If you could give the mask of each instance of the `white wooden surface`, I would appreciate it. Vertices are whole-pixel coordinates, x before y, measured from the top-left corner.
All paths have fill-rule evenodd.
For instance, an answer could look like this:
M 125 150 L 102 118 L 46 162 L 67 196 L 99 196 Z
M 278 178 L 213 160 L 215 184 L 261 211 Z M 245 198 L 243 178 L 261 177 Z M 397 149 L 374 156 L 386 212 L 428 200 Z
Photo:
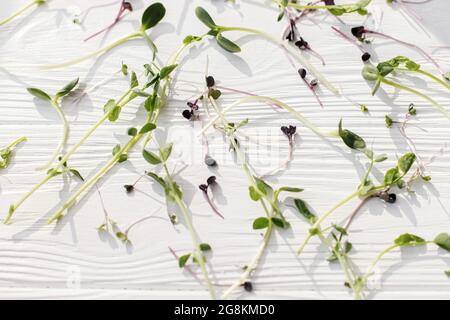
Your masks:
M 333 130 L 341 117 L 347 127 L 366 138 L 378 153 L 388 153 L 389 159 L 380 169 L 393 165 L 397 156 L 409 150 L 397 130 L 384 127 L 384 115 L 389 114 L 395 119 L 403 116 L 410 102 L 415 102 L 418 109 L 417 121 L 426 132 L 412 128 L 409 132 L 423 158 L 443 152 L 429 168 L 433 184 L 415 184 L 416 195 L 402 194 L 394 206 L 372 200 L 362 211 L 352 228 L 351 240 L 355 247 L 352 257 L 363 272 L 375 255 L 401 233 L 410 232 L 429 238 L 450 230 L 450 157 L 446 147 L 450 140 L 450 121 L 413 96 L 386 88 L 371 98 L 369 85 L 360 78 L 360 50 L 331 32 L 330 25 L 341 26 L 336 19 L 326 14 L 315 14 L 313 21 L 307 19 L 300 28 L 303 35 L 326 60 L 326 68 L 310 56 L 311 61 L 350 98 L 369 107 L 370 115 L 364 114 L 348 102 L 325 91 L 321 95 L 326 108 L 319 107 L 279 48 L 256 37 L 230 34 L 242 47 L 242 54 L 228 55 L 210 40 L 189 52 L 178 75 L 177 94 L 172 98 L 159 123 L 158 142 L 175 141 L 175 152 L 187 165 L 178 179 L 183 186 L 199 234 L 215 248 L 210 263 L 219 292 L 236 279 L 256 249 L 262 237 L 250 228 L 253 219 L 261 215 L 261 209 L 247 197 L 248 184 L 243 173 L 228 155 L 228 144 L 220 137 L 211 138 L 211 151 L 220 163 L 219 170 L 210 172 L 201 162 L 201 147 L 196 135 L 197 129 L 180 116 L 186 101 L 201 89 L 207 56 L 211 72 L 222 85 L 275 97 L 293 106 L 321 128 Z M 116 239 L 99 235 L 95 229 L 102 223 L 103 215 L 97 192 L 93 188 L 58 227 L 45 225 L 45 220 L 81 185 L 76 181 L 54 179 L 30 199 L 16 214 L 10 226 L 0 225 L 0 298 L 208 298 L 207 292 L 189 273 L 181 271 L 169 251 L 168 245 L 181 254 L 191 249 L 189 234 L 182 224 L 174 229 L 168 221 L 153 219 L 139 225 L 130 234 L 133 246 L 125 246 Z M 61 129 L 57 116 L 50 107 L 33 99 L 24 89 L 32 85 L 53 93 L 71 79 L 80 76 L 83 87 L 89 88 L 118 70 L 122 60 L 136 70 L 150 58 L 150 52 L 142 40 L 133 41 L 99 59 L 61 70 L 43 71 L 24 66 L 28 64 L 58 62 L 79 56 L 132 31 L 138 24 L 142 11 L 151 1 L 132 0 L 135 10 L 109 33 L 86 43 L 82 39 L 114 19 L 119 1 L 54 0 L 48 5 L 0 29 L 0 141 L 2 146 L 23 134 L 30 140 L 18 148 L 13 164 L 0 175 L 0 207 L 4 219 L 10 203 L 20 198 L 44 174 L 34 169 L 47 160 L 58 141 Z M 254 293 L 236 294 L 237 298 L 350 298 L 341 269 L 326 262 L 327 250 L 315 242 L 308 246 L 304 255 L 298 259 L 294 252 L 306 234 L 308 225 L 288 209 L 287 216 L 292 223 L 292 230 L 276 233 L 254 279 Z M 293 164 L 287 172 L 269 180 L 276 185 L 290 185 L 306 188 L 302 196 L 320 214 L 355 190 L 364 168 L 365 159 L 348 151 L 339 140 L 325 141 L 299 125 L 299 136 Z M 406 299 L 450 299 L 450 280 L 443 271 L 450 268 L 450 257 L 434 247 L 391 253 L 381 262 L 370 298 Z M 276 9 L 263 1 L 241 1 L 234 7 L 219 0 L 166 0 L 167 15 L 163 23 L 150 33 L 160 49 L 160 58 L 166 62 L 186 34 L 201 34 L 205 29 L 194 16 L 195 7 L 202 4 L 221 24 L 253 26 L 278 36 L 284 24 L 276 22 Z M 149 180 L 142 180 L 137 187 L 145 193 L 125 194 L 122 185 L 136 181 L 140 173 L 151 168 L 142 160 L 139 152 L 132 152 L 130 161 L 114 168 L 99 184 L 108 212 L 122 227 L 156 210 L 158 216 L 165 217 L 167 211 L 161 190 Z M 417 7 L 427 28 L 423 30 L 401 12 L 386 5 L 384 0 L 373 0 L 376 14 L 382 17 L 381 30 L 425 47 L 450 71 L 450 51 L 432 46 L 449 46 L 450 26 L 447 0 L 434 0 L 431 4 Z M 251 162 L 260 172 L 284 159 L 288 146 L 278 127 L 284 124 L 298 124 L 286 114 L 262 105 L 240 107 L 229 116 L 233 121 L 251 117 L 250 125 L 243 131 L 259 143 L 259 150 L 251 138 L 248 144 Z M 107 160 L 115 143 L 126 141 L 126 128 L 143 122 L 144 114 L 137 100 L 125 108 L 117 124 L 106 123 L 75 155 L 69 162 L 89 178 Z M 120 97 L 128 83 L 119 76 L 76 104 L 69 98 L 63 103 L 71 124 L 70 146 L 74 144 L 103 113 L 102 107 L 107 99 Z M 401 54 L 415 59 L 435 73 L 435 69 L 415 52 L 379 38 L 373 45 L 380 61 Z M 215 200 L 226 219 L 222 221 L 212 213 L 197 188 L 211 174 L 217 175 L 220 189 L 215 191 Z M 404 82 L 412 82 L 450 109 L 450 96 L 436 85 L 405 77 Z M 2 1 L 0 18 L 5 17 L 29 0 Z M 80 27 L 71 23 L 71 14 L 75 9 L 86 10 L 95 4 Z M 337 212 L 331 221 L 340 222 L 357 203 L 353 202 Z M 364 18 L 354 15 L 342 18 L 350 25 L 358 25 Z M 227 93 L 221 101 L 226 105 L 241 96 Z M 376 178 L 382 178 L 382 171 L 375 170 Z

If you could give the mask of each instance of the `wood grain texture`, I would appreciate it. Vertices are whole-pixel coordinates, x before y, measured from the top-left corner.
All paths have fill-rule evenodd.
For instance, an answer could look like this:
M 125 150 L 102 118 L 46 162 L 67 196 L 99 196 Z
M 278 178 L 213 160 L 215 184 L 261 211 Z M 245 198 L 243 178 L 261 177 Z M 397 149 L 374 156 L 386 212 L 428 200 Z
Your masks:
M 351 256 L 363 272 L 373 257 L 401 233 L 410 232 L 432 239 L 438 232 L 450 232 L 450 157 L 448 152 L 450 121 L 414 96 L 386 88 L 374 97 L 370 96 L 370 87 L 361 77 L 360 51 L 330 30 L 333 25 L 344 28 L 334 17 L 320 13 L 300 26 L 302 34 L 328 63 L 324 68 L 316 58 L 305 56 L 351 99 L 368 106 L 370 114 L 362 114 L 357 106 L 324 90 L 320 93 L 325 107 L 321 110 L 279 47 L 253 36 L 229 34 L 243 48 L 239 55 L 226 54 L 212 40 L 191 49 L 183 60 L 170 101 L 161 118 L 156 136 L 159 143 L 175 142 L 173 167 L 182 172 L 177 178 L 184 190 L 200 236 L 215 249 L 209 262 L 218 291 L 223 290 L 236 279 L 262 239 L 251 227 L 252 220 L 261 215 L 261 209 L 247 197 L 248 184 L 243 173 L 228 152 L 228 145 L 221 136 L 210 134 L 209 139 L 211 153 L 220 163 L 218 171 L 209 171 L 202 163 L 202 148 L 197 135 L 201 126 L 188 123 L 180 116 L 186 102 L 201 90 L 207 57 L 210 71 L 222 85 L 276 98 L 294 107 L 323 130 L 334 130 L 340 118 L 344 118 L 345 126 L 363 136 L 378 153 L 386 153 L 390 159 L 378 167 L 383 170 L 392 165 L 408 148 L 399 131 L 385 128 L 384 116 L 389 113 L 393 119 L 402 117 L 412 101 L 418 108 L 417 124 L 426 131 L 415 128 L 407 129 L 422 158 L 438 155 L 429 168 L 433 184 L 415 184 L 416 194 L 401 193 L 395 206 L 371 200 L 354 222 L 350 239 L 356 250 Z M 96 228 L 104 221 L 98 193 L 93 188 L 58 226 L 48 226 L 44 223 L 80 184 L 74 180 L 54 179 L 31 198 L 16 214 L 10 226 L 0 225 L 0 298 L 158 299 L 181 298 L 209 298 L 206 290 L 190 274 L 179 269 L 167 246 L 181 254 L 190 250 L 190 237 L 183 224 L 173 227 L 167 220 L 167 212 L 174 212 L 175 208 L 167 207 L 161 190 L 146 178 L 137 185 L 140 191 L 131 196 L 124 193 L 122 185 L 134 182 L 144 170 L 150 169 L 136 148 L 130 155 L 130 161 L 115 167 L 99 184 L 108 212 L 123 227 L 153 212 L 164 219 L 151 219 L 137 226 L 130 234 L 132 245 L 125 246 L 114 238 L 98 234 Z M 11 167 L 0 173 L 0 212 L 3 219 L 10 204 L 20 198 L 44 174 L 34 169 L 47 161 L 62 131 L 56 114 L 51 107 L 32 98 L 24 89 L 31 85 L 53 93 L 75 77 L 80 77 L 83 87 L 88 89 L 118 71 L 122 61 L 138 71 L 151 54 L 143 41 L 132 41 L 99 59 L 61 70 L 40 70 L 31 65 L 64 61 L 96 49 L 136 29 L 142 12 L 149 1 L 132 1 L 136 9 L 110 32 L 88 42 L 82 40 L 113 19 L 119 2 L 100 1 L 88 12 L 81 27 L 73 24 L 70 12 L 78 8 L 83 12 L 93 5 L 91 0 L 56 0 L 0 29 L 0 144 L 5 145 L 19 136 L 26 135 L 29 141 L 19 147 Z M 232 111 L 228 117 L 235 122 L 251 116 L 250 125 L 245 128 L 245 147 L 256 172 L 262 172 L 277 166 L 288 154 L 287 144 L 278 127 L 284 124 L 297 124 L 299 131 L 294 160 L 288 171 L 269 180 L 276 185 L 291 185 L 306 188 L 302 196 L 319 215 L 354 191 L 364 170 L 365 159 L 348 151 L 338 139 L 324 140 L 292 120 L 289 114 L 264 105 L 247 104 Z M 276 233 L 254 277 L 255 290 L 252 294 L 236 292 L 237 298 L 313 299 L 352 298 L 343 284 L 344 276 L 340 268 L 325 261 L 327 250 L 317 242 L 310 244 L 300 259 L 294 253 L 309 227 L 288 207 L 286 215 L 292 223 L 292 230 Z M 450 257 L 430 245 L 426 248 L 397 251 L 390 254 L 380 263 L 369 297 L 377 299 L 450 299 L 450 280 L 443 271 L 450 268 Z M 194 10 L 197 5 L 205 6 L 219 23 L 256 27 L 278 36 L 284 24 L 276 22 L 276 10 L 263 1 L 241 1 L 234 7 L 221 1 L 166 0 L 167 16 L 163 23 L 149 33 L 158 45 L 161 61 L 167 61 L 187 34 L 202 34 L 206 29 L 195 19 Z M 447 0 L 436 0 L 425 6 L 417 6 L 427 30 L 423 30 L 401 12 L 386 5 L 384 0 L 373 0 L 376 16 L 382 16 L 381 30 L 425 47 L 446 69 L 450 71 L 450 50 L 434 46 L 449 46 L 450 23 L 446 16 Z M 137 99 L 124 109 L 119 122 L 104 124 L 68 162 L 89 177 L 108 160 L 115 144 L 126 142 L 126 128 L 142 125 L 145 115 Z M 103 105 L 110 97 L 118 98 L 128 86 L 127 80 L 119 75 L 75 104 L 73 96 L 62 103 L 71 123 L 70 147 L 103 115 Z M 434 73 L 434 68 L 417 53 L 386 40 L 377 39 L 373 45 L 380 61 L 402 54 L 412 58 Z M 220 188 L 214 191 L 215 203 L 226 217 L 223 221 L 213 214 L 196 187 L 212 174 L 217 175 Z M 426 92 L 450 110 L 450 96 L 437 85 L 412 77 L 404 77 L 401 81 L 412 83 Z M 28 0 L 2 2 L 1 19 Z M 330 222 L 341 222 L 358 202 L 352 202 L 337 212 Z M 351 26 L 359 24 L 366 18 L 354 15 L 342 18 Z M 229 93 L 223 96 L 222 103 L 227 106 L 241 96 Z M 375 176 L 382 179 L 382 171 L 375 170 Z

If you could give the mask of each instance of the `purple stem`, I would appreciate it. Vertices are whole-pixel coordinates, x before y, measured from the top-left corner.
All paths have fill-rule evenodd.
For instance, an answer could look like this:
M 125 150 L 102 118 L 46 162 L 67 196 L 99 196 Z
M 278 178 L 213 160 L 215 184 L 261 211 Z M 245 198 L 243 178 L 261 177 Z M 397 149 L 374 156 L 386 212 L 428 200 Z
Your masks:
M 186 270 L 198 281 L 201 283 L 203 282 L 197 277 L 197 276 L 193 270 L 187 265 L 185 265 L 184 268 Z M 179 260 L 179 257 L 173 249 L 169 246 L 168 248 L 177 261 Z
M 222 215 L 214 204 L 211 200 L 209 196 L 207 191 L 204 191 L 202 190 L 203 193 L 205 198 L 212 209 L 216 214 L 217 215 L 223 219 L 225 219 L 223 215 Z
M 302 79 L 306 85 L 310 90 L 313 94 L 320 105 L 322 109 L 323 107 L 324 109 L 324 106 L 322 102 L 317 94 L 317 93 L 314 87 L 310 85 L 306 79 L 302 78 Z
M 125 0 L 122 0 L 120 8 L 118 13 L 116 17 L 112 23 L 106 27 L 90 36 L 88 38 L 84 39 L 85 42 L 95 37 L 104 32 L 109 30 L 115 26 L 123 17 L 123 14 L 126 10 L 124 6 Z
M 331 28 L 336 32 L 342 37 L 351 43 L 355 45 L 364 53 L 366 52 L 358 42 L 344 33 L 335 27 L 333 25 Z
M 374 35 L 383 37 L 400 43 L 404 45 L 415 49 L 418 51 L 432 63 L 436 66 L 436 68 L 440 71 L 441 75 L 444 75 L 445 73 L 441 68 L 440 66 L 426 51 L 419 47 L 411 43 L 406 42 L 393 37 L 383 33 L 366 29 L 364 29 L 364 33 L 372 34 Z

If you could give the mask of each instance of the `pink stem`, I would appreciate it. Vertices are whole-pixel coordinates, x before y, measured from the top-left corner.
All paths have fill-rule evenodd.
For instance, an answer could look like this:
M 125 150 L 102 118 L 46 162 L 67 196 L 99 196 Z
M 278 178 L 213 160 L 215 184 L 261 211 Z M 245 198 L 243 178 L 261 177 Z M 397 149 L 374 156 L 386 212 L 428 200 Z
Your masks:
M 208 193 L 207 192 L 202 190 L 203 193 L 205 198 L 212 209 L 217 215 L 223 219 L 225 219 L 223 215 L 222 215 L 214 204 L 209 197 Z
M 322 108 L 324 108 L 323 104 L 318 95 L 317 94 L 316 90 L 310 85 L 306 79 L 302 78 L 302 79 L 306 85 L 310 90 L 313 94 L 321 107 Z
M 419 47 L 411 43 L 406 42 L 393 37 L 386 34 L 370 30 L 365 29 L 364 32 L 367 33 L 387 38 L 394 41 L 398 42 L 404 45 L 415 49 L 418 51 L 432 63 L 436 66 L 436 68 L 440 71 L 443 76 L 445 73 L 441 68 L 439 64 L 425 51 Z
M 193 270 L 192 272 L 192 270 L 189 266 L 185 265 L 184 268 L 185 269 L 198 281 L 201 283 L 201 281 L 197 276 Z M 174 250 L 170 247 L 168 247 L 170 251 L 177 261 L 179 260 L 179 257 Z
M 351 43 L 355 45 L 364 53 L 365 53 L 365 51 L 358 42 L 344 33 L 335 27 L 333 25 L 331 28 L 336 32 L 342 37 Z
M 114 23 L 112 23 L 103 29 L 97 32 L 85 39 L 84 40 L 85 42 L 95 37 L 104 32 L 109 30 L 115 26 L 123 17 L 122 15 L 124 12 L 125 11 L 124 6 L 125 0 L 122 0 L 121 6 L 117 15 L 113 22 Z

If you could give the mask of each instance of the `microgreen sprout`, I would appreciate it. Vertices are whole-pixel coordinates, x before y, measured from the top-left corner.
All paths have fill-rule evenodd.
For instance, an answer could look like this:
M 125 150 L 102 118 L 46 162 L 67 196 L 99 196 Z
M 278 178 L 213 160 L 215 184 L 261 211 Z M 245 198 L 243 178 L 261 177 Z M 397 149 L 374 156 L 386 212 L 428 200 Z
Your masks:
M 136 184 L 145 176 L 143 175 L 142 175 L 132 184 L 127 184 L 123 186 L 125 190 L 127 193 L 131 193 L 134 192 Z
M 298 71 L 298 73 L 303 81 L 307 87 L 313 94 L 320 106 L 323 108 L 323 104 L 316 91 L 317 85 L 318 84 L 316 79 L 313 79 L 309 81 L 306 79 L 307 75 L 307 71 L 305 69 L 301 68 Z
M 202 273 L 210 294 L 213 299 L 216 299 L 216 294 L 211 282 L 205 263 L 206 259 L 204 253 L 212 250 L 210 245 L 205 243 L 201 243 L 198 235 L 194 227 L 192 219 L 192 215 L 183 199 L 183 193 L 181 188 L 173 178 L 168 168 L 167 162 L 172 152 L 172 144 L 168 144 L 159 150 L 158 154 L 144 149 L 143 154 L 144 159 L 151 165 L 161 165 L 165 173 L 165 177 L 162 177 L 153 172 L 147 172 L 145 173 L 156 181 L 164 189 L 167 201 L 176 203 L 183 216 L 184 221 L 190 233 L 193 246 L 193 251 L 182 255 L 178 260 L 180 268 L 184 268 L 188 262 L 191 257 L 192 261 L 200 266 Z M 208 185 L 216 179 L 210 179 Z
M 46 0 L 34 0 L 7 18 L 3 20 L 0 21 L 0 26 L 2 26 L 8 23 L 24 13 L 33 7 L 42 5 L 46 3 L 48 1 Z
M 93 34 L 83 41 L 87 41 L 93 38 L 102 33 L 110 30 L 123 18 L 127 11 L 131 12 L 133 9 L 132 4 L 128 1 L 122 0 L 118 13 L 114 20 L 111 24 L 99 31 Z
M 356 191 L 335 206 L 319 218 L 315 220 L 312 226 L 309 230 L 309 234 L 303 242 L 298 250 L 298 254 L 302 253 L 304 248 L 311 238 L 317 235 L 323 236 L 323 232 L 321 229 L 321 223 L 338 209 L 351 200 L 357 197 L 361 198 L 363 203 L 372 198 L 377 197 L 389 203 L 394 203 L 396 200 L 396 195 L 388 191 L 393 187 L 403 188 L 406 184 L 404 179 L 417 159 L 415 153 L 407 153 L 400 157 L 396 166 L 386 171 L 383 183 L 376 186 L 369 177 L 375 163 L 383 162 L 388 158 L 383 154 L 375 156 L 373 151 L 369 148 L 363 138 L 349 130 L 342 127 L 342 121 L 339 122 L 339 135 L 344 143 L 351 149 L 360 152 L 366 156 L 370 162 L 366 171 Z M 352 214 L 350 220 L 351 221 L 362 205 L 359 205 L 357 209 Z
M 216 183 L 216 178 L 215 176 L 211 176 L 207 179 L 206 184 L 203 184 L 199 185 L 199 188 L 202 192 L 209 205 L 216 215 L 217 215 L 223 219 L 224 219 L 224 217 L 217 208 L 216 206 L 211 199 L 209 195 L 208 190 L 214 186 L 217 182 Z
M 49 161 L 44 165 L 36 169 L 43 170 L 49 168 L 62 151 L 66 144 L 69 134 L 69 125 L 64 112 L 61 106 L 59 101 L 64 97 L 72 92 L 78 84 L 79 80 L 78 78 L 69 83 L 63 88 L 57 92 L 52 99 L 49 94 L 37 88 L 27 88 L 28 92 L 37 98 L 50 103 L 54 107 L 58 114 L 63 124 L 63 133 L 59 143 L 57 147 L 53 153 Z
M 250 199 L 260 203 L 266 215 L 253 220 L 253 230 L 265 230 L 262 242 L 253 258 L 237 281 L 226 290 L 222 296 L 223 299 L 228 298 L 231 293 L 237 288 L 242 287 L 247 291 L 253 290 L 253 285 L 249 285 L 251 276 L 256 269 L 269 243 L 274 228 L 286 229 L 290 227 L 290 223 L 285 218 L 280 207 L 279 196 L 281 192 L 290 192 L 295 193 L 303 191 L 303 189 L 290 187 L 282 187 L 278 189 L 274 189 L 262 179 L 258 178 L 252 173 L 249 165 L 237 139 L 236 134 L 237 130 L 242 126 L 231 123 L 227 120 L 222 110 L 220 110 L 216 100 L 210 97 L 209 101 L 222 123 L 225 134 L 230 142 L 231 148 L 238 158 L 243 170 L 249 181 L 249 195 Z M 293 126 L 285 131 L 291 136 L 295 134 L 295 130 Z
M 328 10 L 332 14 L 336 16 L 340 16 L 346 14 L 355 12 L 361 15 L 367 15 L 367 11 L 366 7 L 370 4 L 371 0 L 361 0 L 351 4 L 336 5 L 334 0 L 323 0 L 324 5 L 302 5 L 295 2 L 296 1 L 289 2 L 289 0 L 272 0 L 280 7 L 281 11 L 288 7 L 299 9 L 314 10 L 323 9 Z
M 157 47 L 147 33 L 148 30 L 154 27 L 164 18 L 166 11 L 165 7 L 161 3 L 157 2 L 148 7 L 144 12 L 141 19 L 141 24 L 139 30 L 128 35 L 96 51 L 81 57 L 66 62 L 54 64 L 45 65 L 44 67 L 49 68 L 60 68 L 70 66 L 84 61 L 104 54 L 116 47 L 117 47 L 133 39 L 139 38 L 143 38 L 149 46 L 153 53 L 153 59 L 157 51 Z
M 5 147 L 0 149 L 0 170 L 5 169 L 9 166 L 13 156 L 13 152 L 16 146 L 23 142 L 27 141 L 27 137 L 20 137 L 15 140 L 9 144 Z
M 365 65 L 362 70 L 362 76 L 366 81 L 376 82 L 372 90 L 372 95 L 374 95 L 382 84 L 388 85 L 398 89 L 412 93 L 419 97 L 426 100 L 431 103 L 433 107 L 442 113 L 448 118 L 450 119 L 450 112 L 443 107 L 430 97 L 417 90 L 386 78 L 389 74 L 393 74 L 397 70 L 403 71 L 403 68 L 398 68 L 404 63 L 407 71 L 417 72 L 433 77 L 432 75 L 420 70 L 420 65 L 419 65 L 404 57 L 399 56 L 391 60 L 379 63 L 376 67 L 370 64 Z
M 303 67 L 309 71 L 316 79 L 333 93 L 338 94 L 339 92 L 321 73 L 317 71 L 315 67 L 308 62 L 298 51 L 289 44 L 286 43 L 267 33 L 255 29 L 240 27 L 229 27 L 217 25 L 207 11 L 201 7 L 197 7 L 195 12 L 198 19 L 210 29 L 207 35 L 213 36 L 219 46 L 229 52 L 236 53 L 241 51 L 241 48 L 234 42 L 223 36 L 223 33 L 232 31 L 243 32 L 258 35 L 282 47 L 297 59 Z
M 288 141 L 289 151 L 287 159 L 277 168 L 266 173 L 260 176 L 259 178 L 262 179 L 271 175 L 275 174 L 281 170 L 282 170 L 286 169 L 293 159 L 293 155 L 295 146 L 296 126 L 288 125 L 290 126 L 283 126 L 280 128 L 283 134 L 287 137 Z
M 81 140 L 67 152 L 53 169 L 56 171 L 62 167 L 68 160 L 92 135 L 104 122 L 108 120 L 112 122 L 116 121 L 119 117 L 122 109 L 131 101 L 140 96 L 134 92 L 137 90 L 142 96 L 142 92 L 147 88 L 148 83 L 154 83 L 153 79 L 145 83 L 140 90 L 137 86 L 137 79 L 135 73 L 132 72 L 130 87 L 117 101 L 113 99 L 108 100 L 104 107 L 104 116 L 85 134 Z M 10 206 L 15 209 L 11 211 L 6 221 L 7 223 L 11 218 L 13 213 L 35 192 L 48 182 L 54 175 L 48 174 L 43 178 L 22 198 L 14 205 Z M 41 99 L 48 100 L 49 95 L 40 90 L 34 91 Z M 152 125 L 148 125 L 140 130 L 151 131 Z M 125 158 L 121 153 L 118 157 L 118 160 Z M 117 147 L 115 151 L 117 153 Z
M 446 233 L 442 233 L 436 236 L 433 241 L 428 241 L 416 235 L 407 233 L 399 236 L 394 240 L 394 243 L 379 253 L 373 260 L 367 269 L 364 275 L 356 278 L 353 287 L 355 299 L 363 299 L 363 291 L 368 279 L 372 273 L 378 262 L 388 253 L 396 249 L 404 247 L 410 247 L 423 246 L 429 244 L 435 245 L 448 252 L 450 252 L 450 235 Z
M 434 58 L 423 49 L 416 45 L 415 44 L 406 42 L 381 32 L 375 31 L 368 29 L 363 26 L 352 27 L 351 31 L 354 37 L 363 42 L 367 42 L 366 35 L 372 35 L 381 37 L 389 39 L 416 50 L 419 52 L 437 68 L 441 74 L 445 79 L 450 81 L 450 72 L 444 71 Z

